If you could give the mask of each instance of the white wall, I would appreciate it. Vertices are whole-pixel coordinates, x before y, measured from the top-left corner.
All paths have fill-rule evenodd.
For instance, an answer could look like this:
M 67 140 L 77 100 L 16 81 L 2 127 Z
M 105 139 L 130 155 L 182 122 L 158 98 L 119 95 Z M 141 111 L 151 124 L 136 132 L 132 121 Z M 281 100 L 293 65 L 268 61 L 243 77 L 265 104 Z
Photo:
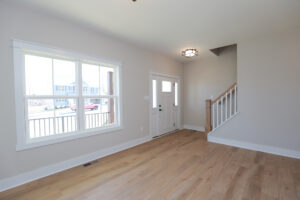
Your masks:
M 212 136 L 219 138 L 234 140 L 273 147 L 286 149 L 300 152 L 300 55 L 300 28 L 284 33 L 269 35 L 244 41 L 238 43 L 238 105 L 240 114 L 224 126 L 212 133 Z
M 205 127 L 205 100 L 211 98 L 211 97 L 215 98 L 223 92 L 234 83 L 237 79 L 237 57 L 236 46 L 232 46 L 226 48 L 218 57 L 212 53 L 196 61 L 184 64 L 184 87 L 183 91 L 184 103 L 184 125 L 194 126 L 199 127 Z
M 182 65 L 169 58 L 138 47 L 119 40 L 114 39 L 81 25 L 68 21 L 34 10 L 5 2 L 0 2 L 0 88 L 1 94 L 0 103 L 1 107 L 0 118 L 0 179 L 9 177 L 45 166 L 97 151 L 115 145 L 127 142 L 131 140 L 147 136 L 149 133 L 149 102 L 143 97 L 149 95 L 149 72 L 154 71 L 173 75 L 182 76 Z M 123 90 L 124 124 L 125 128 L 121 131 L 95 136 L 19 152 L 16 152 L 16 134 L 14 92 L 13 59 L 12 38 L 20 39 L 27 41 L 40 43 L 92 56 L 114 61 L 121 61 L 123 65 L 123 80 L 122 84 Z M 139 130 L 142 125 L 144 127 L 144 131 Z

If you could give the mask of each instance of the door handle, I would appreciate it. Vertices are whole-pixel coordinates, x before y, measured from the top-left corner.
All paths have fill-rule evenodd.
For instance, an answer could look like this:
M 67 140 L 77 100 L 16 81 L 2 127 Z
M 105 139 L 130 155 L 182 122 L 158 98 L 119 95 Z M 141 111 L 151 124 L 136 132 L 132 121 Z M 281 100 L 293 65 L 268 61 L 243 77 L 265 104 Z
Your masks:
M 159 111 L 162 111 L 162 109 L 159 109 Z

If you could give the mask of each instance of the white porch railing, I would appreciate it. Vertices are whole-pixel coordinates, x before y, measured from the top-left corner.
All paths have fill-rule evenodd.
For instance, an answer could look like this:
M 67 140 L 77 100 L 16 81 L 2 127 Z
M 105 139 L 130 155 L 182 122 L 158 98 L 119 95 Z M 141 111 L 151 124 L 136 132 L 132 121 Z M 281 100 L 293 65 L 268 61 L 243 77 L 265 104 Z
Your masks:
M 29 128 L 30 138 L 36 138 L 45 136 L 49 136 L 59 134 L 74 132 L 77 130 L 77 116 L 75 115 L 68 115 L 70 116 L 49 117 L 45 118 L 41 118 L 29 119 Z M 110 117 L 109 112 L 105 112 L 103 113 L 95 113 L 87 114 L 85 115 L 85 119 L 86 129 L 101 127 L 106 125 L 110 123 Z
M 103 113 L 98 113 L 86 114 L 85 117 L 86 128 L 88 129 L 93 128 L 101 127 L 103 126 L 111 123 L 110 120 L 110 112 L 107 112 Z

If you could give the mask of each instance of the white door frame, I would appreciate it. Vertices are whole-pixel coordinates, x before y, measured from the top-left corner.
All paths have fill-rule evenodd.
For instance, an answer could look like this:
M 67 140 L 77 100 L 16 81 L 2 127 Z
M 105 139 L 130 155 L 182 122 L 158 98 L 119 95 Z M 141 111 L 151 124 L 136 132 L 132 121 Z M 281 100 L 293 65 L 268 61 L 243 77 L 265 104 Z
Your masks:
M 177 76 L 166 74 L 155 72 L 150 72 L 149 75 L 149 95 L 150 99 L 149 104 L 149 118 L 150 122 L 149 127 L 149 133 L 151 138 L 153 138 L 153 133 L 152 126 L 153 128 L 152 113 L 153 97 L 152 90 L 152 80 L 153 76 L 160 76 L 162 77 L 175 79 L 178 84 L 178 109 L 177 120 L 178 124 L 176 124 L 176 129 L 181 129 L 181 86 L 181 81 L 179 76 Z

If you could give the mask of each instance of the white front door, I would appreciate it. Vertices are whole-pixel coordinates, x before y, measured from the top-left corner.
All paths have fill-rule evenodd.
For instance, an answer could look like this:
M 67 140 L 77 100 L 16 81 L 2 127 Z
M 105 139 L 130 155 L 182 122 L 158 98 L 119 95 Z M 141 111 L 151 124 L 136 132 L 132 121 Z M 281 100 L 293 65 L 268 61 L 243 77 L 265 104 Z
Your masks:
M 158 136 L 175 130 L 178 128 L 178 113 L 179 115 L 178 108 L 178 80 L 173 78 L 166 77 L 160 76 L 152 76 L 152 113 L 151 111 L 152 117 L 152 137 Z

